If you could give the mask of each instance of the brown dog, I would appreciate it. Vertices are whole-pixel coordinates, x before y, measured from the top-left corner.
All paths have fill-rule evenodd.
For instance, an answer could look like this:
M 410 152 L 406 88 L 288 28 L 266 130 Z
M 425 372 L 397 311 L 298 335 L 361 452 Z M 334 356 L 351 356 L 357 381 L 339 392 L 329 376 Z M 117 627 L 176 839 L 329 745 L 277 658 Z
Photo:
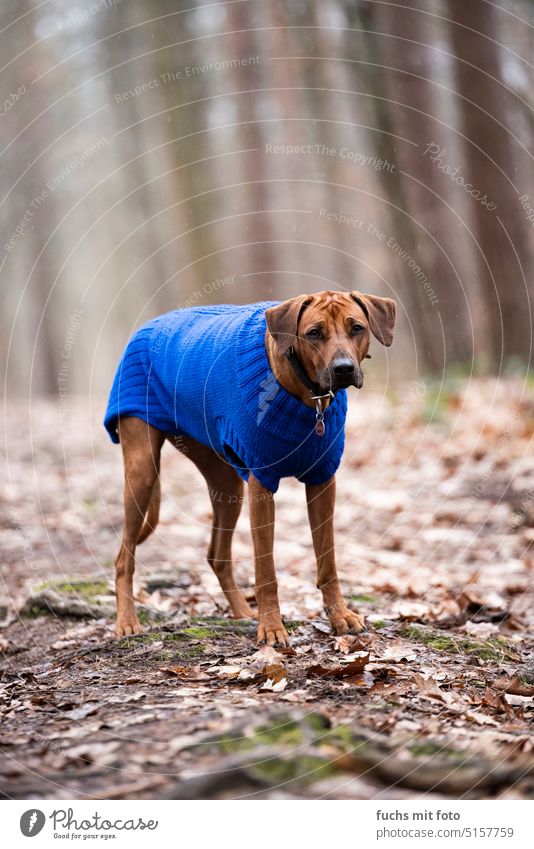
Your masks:
M 368 354 L 371 333 L 385 346 L 391 345 L 395 320 L 395 301 L 364 294 L 325 291 L 313 295 L 297 297 L 265 310 L 267 329 L 265 343 L 269 365 L 278 383 L 290 394 L 317 411 L 316 433 L 320 436 L 324 412 L 337 390 L 353 385 L 360 388 L 363 382 L 361 363 Z M 120 415 L 117 428 L 123 452 L 125 475 L 124 501 L 125 519 L 122 543 L 116 559 L 117 636 L 141 633 L 133 602 L 133 579 L 136 545 L 144 541 L 158 524 L 160 493 L 159 477 L 161 449 L 166 438 L 192 460 L 206 479 L 213 510 L 213 525 L 207 560 L 218 578 L 234 618 L 248 618 L 255 615 L 234 580 L 231 556 L 231 541 L 243 499 L 243 481 L 229 462 L 209 447 L 187 436 L 177 439 L 134 416 Z M 251 473 L 248 479 L 248 495 L 255 564 L 256 599 L 258 607 L 258 641 L 274 645 L 288 645 L 288 636 L 280 614 L 273 554 L 274 526 L 274 494 Z M 317 581 L 331 625 L 337 635 L 364 628 L 364 618 L 348 608 L 341 594 L 335 565 L 333 522 L 335 495 L 335 476 L 323 483 L 306 485 L 307 507 L 317 565 Z

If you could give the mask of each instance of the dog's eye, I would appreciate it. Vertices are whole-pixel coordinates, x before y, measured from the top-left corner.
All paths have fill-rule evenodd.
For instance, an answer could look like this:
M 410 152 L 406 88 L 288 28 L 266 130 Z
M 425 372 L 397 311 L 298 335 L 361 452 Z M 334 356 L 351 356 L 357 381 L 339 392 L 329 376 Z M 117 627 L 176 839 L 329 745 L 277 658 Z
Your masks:
M 362 333 L 365 329 L 364 325 L 358 324 L 354 324 L 351 329 L 352 336 L 353 335 L 357 335 Z
M 307 338 L 313 339 L 317 339 L 321 338 L 321 330 L 318 328 L 310 328 L 312 329 L 308 330 L 306 334 Z

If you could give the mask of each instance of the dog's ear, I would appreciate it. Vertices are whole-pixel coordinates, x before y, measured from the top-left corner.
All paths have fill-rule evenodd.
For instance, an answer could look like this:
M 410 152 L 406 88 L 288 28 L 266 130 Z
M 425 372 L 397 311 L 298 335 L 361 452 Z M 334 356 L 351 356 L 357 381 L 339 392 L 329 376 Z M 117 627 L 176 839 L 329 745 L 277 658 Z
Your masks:
M 285 301 L 274 307 L 268 308 L 265 312 L 267 327 L 271 335 L 275 340 L 281 354 L 285 354 L 294 343 L 297 332 L 299 319 L 303 311 L 313 300 L 312 296 L 304 295 Z
M 393 299 L 380 297 L 353 291 L 351 296 L 359 305 L 365 313 L 369 321 L 369 325 L 372 333 L 383 345 L 388 347 L 392 344 L 393 338 L 393 333 L 396 317 L 396 303 Z

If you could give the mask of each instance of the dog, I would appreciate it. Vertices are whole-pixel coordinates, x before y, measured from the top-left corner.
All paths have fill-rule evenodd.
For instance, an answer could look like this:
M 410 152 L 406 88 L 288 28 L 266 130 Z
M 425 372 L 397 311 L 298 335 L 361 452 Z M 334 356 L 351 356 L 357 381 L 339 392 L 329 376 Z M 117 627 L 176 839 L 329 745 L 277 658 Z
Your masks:
M 347 388 L 363 386 L 362 362 L 368 355 L 372 335 L 386 347 L 392 344 L 397 307 L 393 299 L 356 292 L 325 291 L 288 300 L 240 306 L 218 305 L 177 310 L 153 320 L 134 334 L 124 353 L 114 381 L 104 423 L 113 441 L 121 443 L 125 472 L 123 538 L 116 559 L 116 636 L 142 633 L 132 597 L 136 547 L 150 535 L 158 523 L 160 502 L 160 453 L 166 439 L 194 463 L 206 480 L 213 510 L 213 524 L 207 558 L 218 579 L 234 618 L 252 618 L 256 616 L 234 579 L 230 545 L 243 500 L 244 482 L 248 481 L 248 501 L 253 544 L 259 644 L 286 646 L 290 643 L 280 614 L 273 551 L 276 491 L 281 477 L 293 476 L 305 484 L 307 508 L 317 566 L 317 582 L 332 629 L 338 635 L 365 629 L 364 617 L 349 609 L 341 594 L 336 569 L 334 543 L 335 474 L 343 451 Z

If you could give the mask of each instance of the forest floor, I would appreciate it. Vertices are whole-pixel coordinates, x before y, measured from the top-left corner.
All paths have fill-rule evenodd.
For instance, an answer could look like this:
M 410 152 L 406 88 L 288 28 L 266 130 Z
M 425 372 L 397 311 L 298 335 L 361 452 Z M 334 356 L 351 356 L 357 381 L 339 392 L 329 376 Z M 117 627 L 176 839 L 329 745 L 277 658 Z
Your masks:
M 359 635 L 333 638 L 320 604 L 302 486 L 285 480 L 277 496 L 276 557 L 282 611 L 292 637 L 292 648 L 281 652 L 256 646 L 254 621 L 230 621 L 216 580 L 205 559 L 211 513 L 204 483 L 188 460 L 167 445 L 163 451 L 163 512 L 157 532 L 138 550 L 137 595 L 145 630 L 141 637 L 114 638 L 113 562 L 122 524 L 122 478 L 120 449 L 110 444 L 99 422 L 102 404 L 73 398 L 62 412 L 54 402 L 32 401 L 30 420 L 25 403 L 12 403 L 6 427 L 7 472 L 0 486 L 0 543 L 3 561 L 0 606 L 0 796 L 14 798 L 391 798 L 534 798 L 534 588 L 534 401 L 520 381 L 449 380 L 440 386 L 411 383 L 386 398 L 367 390 L 351 396 L 346 453 L 339 473 L 336 517 L 338 566 L 343 589 L 353 608 L 366 614 L 367 630 Z M 245 508 L 235 535 L 234 558 L 239 581 L 253 598 L 251 551 Z

